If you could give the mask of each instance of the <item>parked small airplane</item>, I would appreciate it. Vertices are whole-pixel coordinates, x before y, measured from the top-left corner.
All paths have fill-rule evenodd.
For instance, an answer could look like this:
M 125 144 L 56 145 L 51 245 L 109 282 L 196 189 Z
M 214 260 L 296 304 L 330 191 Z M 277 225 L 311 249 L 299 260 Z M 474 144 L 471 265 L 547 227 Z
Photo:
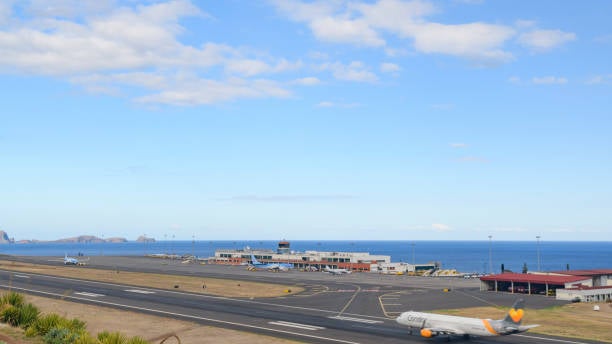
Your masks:
M 471 336 L 488 336 L 507 335 L 524 332 L 540 325 L 530 325 L 520 326 L 524 313 L 524 299 L 518 299 L 509 311 L 504 319 L 500 320 L 483 319 L 418 312 L 411 311 L 403 313 L 395 320 L 400 324 L 409 326 L 411 329 L 419 328 L 421 336 L 428 338 L 440 335 L 454 336 L 455 335 L 463 336 L 467 338 Z
M 65 265 L 85 265 L 85 262 L 89 260 L 80 260 L 76 258 L 67 256 L 67 253 L 65 253 L 65 256 L 63 261 Z
M 279 271 L 288 271 L 289 269 L 293 269 L 293 265 L 292 264 L 284 263 L 267 263 L 259 262 L 253 254 L 251 254 L 251 264 L 250 266 L 255 269 L 261 269 Z
M 340 268 L 331 268 L 328 266 L 327 266 L 322 270 L 325 272 L 327 272 L 333 274 L 350 274 L 351 272 L 351 271 L 346 269 Z

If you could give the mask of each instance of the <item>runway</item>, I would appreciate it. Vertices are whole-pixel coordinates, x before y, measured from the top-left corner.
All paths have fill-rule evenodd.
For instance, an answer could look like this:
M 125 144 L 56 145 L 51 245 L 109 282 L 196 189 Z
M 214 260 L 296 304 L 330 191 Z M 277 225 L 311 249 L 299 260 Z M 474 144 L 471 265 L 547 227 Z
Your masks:
M 89 267 L 168 273 L 272 282 L 292 283 L 306 288 L 304 293 L 282 297 L 250 300 L 188 293 L 177 291 L 146 288 L 123 285 L 0 270 L 0 288 L 85 303 L 101 305 L 151 314 L 193 321 L 204 324 L 264 334 L 311 343 L 415 343 L 447 341 L 440 337 L 428 340 L 409 333 L 408 329 L 395 323 L 394 318 L 400 311 L 479 306 L 487 303 L 509 306 L 515 297 L 511 295 L 482 293 L 477 290 L 475 281 L 461 280 L 447 281 L 429 278 L 418 279 L 394 278 L 402 276 L 379 276 L 371 274 L 360 274 L 336 276 L 322 273 L 292 273 L 248 272 L 243 267 L 207 266 L 169 262 L 137 257 L 95 257 Z M 471 339 L 473 343 L 595 343 L 588 341 L 579 341 L 526 334 L 503 337 L 487 337 Z M 534 296 L 527 300 L 530 307 L 545 307 L 556 302 L 549 298 Z M 42 263 L 39 256 L 18 260 Z M 451 293 L 444 293 L 441 288 L 453 283 Z

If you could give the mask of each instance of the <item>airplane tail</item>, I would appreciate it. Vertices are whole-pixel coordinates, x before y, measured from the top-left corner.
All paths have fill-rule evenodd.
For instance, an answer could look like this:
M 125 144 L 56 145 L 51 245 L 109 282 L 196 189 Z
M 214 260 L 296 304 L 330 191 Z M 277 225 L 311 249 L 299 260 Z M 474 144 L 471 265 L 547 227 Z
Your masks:
M 508 312 L 506 316 L 503 320 L 504 323 L 508 323 L 514 325 L 520 325 L 523 317 L 524 315 L 524 306 L 525 302 L 522 298 L 515 301 L 515 302 Z
M 255 258 L 254 254 L 251 254 L 251 258 L 252 264 L 256 265 L 260 264 L 259 261 Z

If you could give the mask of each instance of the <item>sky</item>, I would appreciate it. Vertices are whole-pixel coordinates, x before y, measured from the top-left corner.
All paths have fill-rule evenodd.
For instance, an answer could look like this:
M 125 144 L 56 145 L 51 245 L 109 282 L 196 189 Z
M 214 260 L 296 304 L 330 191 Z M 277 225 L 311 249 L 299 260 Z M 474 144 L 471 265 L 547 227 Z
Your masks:
M 582 1 L 403 0 L 353 1 L 262 0 L 258 1 L 120 0 L 9 0 L 0 2 L 0 228 L 16 239 L 50 240 L 85 234 L 134 240 L 141 234 L 158 239 L 211 240 L 489 240 L 577 240 L 612 241 L 612 26 L 609 20 L 612 2 L 606 0 Z

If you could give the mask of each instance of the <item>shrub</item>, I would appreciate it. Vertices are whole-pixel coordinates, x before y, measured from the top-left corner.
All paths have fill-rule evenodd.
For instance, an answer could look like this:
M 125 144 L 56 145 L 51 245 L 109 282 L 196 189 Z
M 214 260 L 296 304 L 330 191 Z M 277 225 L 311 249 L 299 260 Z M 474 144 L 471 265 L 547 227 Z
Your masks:
M 37 307 L 30 303 L 28 303 L 19 308 L 19 326 L 26 329 L 32 325 L 38 318 L 40 313 Z
M 49 344 L 62 344 L 73 343 L 76 338 L 76 334 L 68 329 L 64 328 L 52 328 L 44 335 L 43 339 L 44 343 Z
M 11 305 L 16 307 L 20 307 L 24 302 L 24 296 L 21 294 L 12 291 L 2 295 L 0 302 L 1 303 L 5 305 Z
M 89 333 L 83 330 L 82 332 L 81 330 L 79 337 L 74 340 L 73 344 L 99 344 L 99 341 L 91 336 Z
M 0 317 L 3 322 L 7 323 L 12 326 L 18 326 L 19 324 L 19 312 L 20 314 L 19 308 L 16 307 L 12 305 L 7 305 L 0 313 Z
M 38 318 L 37 320 L 33 322 L 26 332 L 26 335 L 31 336 L 39 335 L 44 336 L 53 328 L 66 329 L 72 332 L 76 332 L 85 331 L 86 322 L 76 319 L 72 319 L 70 320 L 53 313 Z
M 126 344 L 149 344 L 149 342 L 144 339 L 140 337 L 136 336 L 129 339 Z
M 118 332 L 113 332 L 103 331 L 98 334 L 98 341 L 102 344 L 126 344 L 127 340 L 125 336 L 122 334 Z
M 53 313 L 54 314 L 49 314 L 38 318 L 30 327 L 26 333 L 26 335 L 30 336 L 34 336 L 39 335 L 44 336 L 52 329 L 58 326 L 62 318 L 58 315 Z

